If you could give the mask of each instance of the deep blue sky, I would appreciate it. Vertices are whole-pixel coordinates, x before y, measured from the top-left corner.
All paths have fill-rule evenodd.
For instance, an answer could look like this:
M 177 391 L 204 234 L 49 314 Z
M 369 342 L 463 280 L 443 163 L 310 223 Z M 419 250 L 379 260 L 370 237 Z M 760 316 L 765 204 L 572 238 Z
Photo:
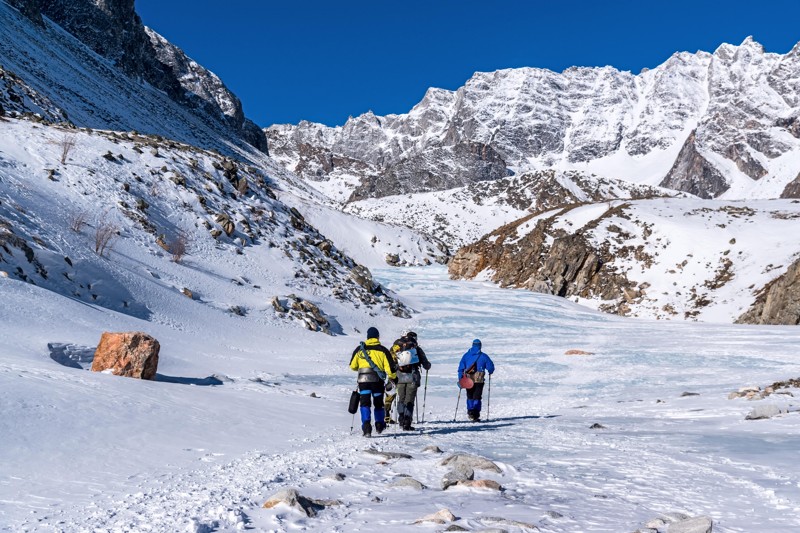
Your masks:
M 676 51 L 712 51 L 723 42 L 738 44 L 750 34 L 770 52 L 787 53 L 800 39 L 800 0 L 718 1 L 674 1 L 444 0 L 330 0 L 326 1 L 196 0 L 136 0 L 136 7 L 145 24 L 156 30 L 200 63 L 217 74 L 242 101 L 247 115 L 261 126 L 305 120 L 337 125 L 370 109 L 378 115 L 407 112 L 431 86 L 457 90 L 474 72 L 524 66 L 539 67 L 560 71 L 570 66 L 612 66 L 637 73 L 644 67 L 656 67 Z

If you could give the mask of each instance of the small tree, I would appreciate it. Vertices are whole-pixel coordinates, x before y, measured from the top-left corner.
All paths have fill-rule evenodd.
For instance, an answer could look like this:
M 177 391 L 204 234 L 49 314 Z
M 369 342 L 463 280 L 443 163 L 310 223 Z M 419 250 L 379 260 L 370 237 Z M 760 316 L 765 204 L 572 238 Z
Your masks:
M 98 221 L 95 228 L 95 251 L 99 256 L 104 257 L 107 252 L 113 247 L 112 244 L 113 240 L 118 236 L 119 228 L 114 222 L 108 220 L 108 212 L 105 212 Z

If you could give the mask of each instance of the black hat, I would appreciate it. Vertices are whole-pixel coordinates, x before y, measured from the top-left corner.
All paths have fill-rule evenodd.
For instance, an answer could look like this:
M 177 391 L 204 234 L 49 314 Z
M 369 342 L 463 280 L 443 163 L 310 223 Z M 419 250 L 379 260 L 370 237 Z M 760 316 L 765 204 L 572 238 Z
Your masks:
M 373 338 L 378 339 L 379 337 L 379 333 L 378 329 L 374 327 L 370 327 L 367 331 L 367 339 L 371 339 Z
M 417 334 L 414 332 L 413 331 L 409 331 L 406 336 L 414 339 L 417 339 Z

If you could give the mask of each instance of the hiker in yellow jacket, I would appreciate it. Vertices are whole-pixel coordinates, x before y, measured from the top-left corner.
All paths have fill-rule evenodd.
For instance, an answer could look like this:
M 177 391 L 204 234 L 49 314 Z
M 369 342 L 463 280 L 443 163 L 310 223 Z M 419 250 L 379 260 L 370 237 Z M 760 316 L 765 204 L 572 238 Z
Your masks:
M 396 379 L 396 366 L 389 350 L 380 344 L 378 330 L 374 327 L 370 327 L 367 332 L 367 340 L 359 344 L 353 352 L 350 363 L 350 368 L 358 373 L 358 383 L 363 436 L 370 436 L 372 432 L 370 403 L 374 405 L 376 432 L 380 434 L 386 427 L 384 405 L 385 379 Z

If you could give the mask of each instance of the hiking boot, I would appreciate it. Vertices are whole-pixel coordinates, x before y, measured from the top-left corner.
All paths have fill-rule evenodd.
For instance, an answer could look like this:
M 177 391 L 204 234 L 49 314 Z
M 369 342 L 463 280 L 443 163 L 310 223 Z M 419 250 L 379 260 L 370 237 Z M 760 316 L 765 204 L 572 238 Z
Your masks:
M 403 431 L 415 431 L 416 429 L 409 424 L 402 426 Z
M 385 424 L 387 425 L 391 424 L 395 424 L 398 423 L 394 420 L 388 417 L 385 420 Z
M 372 431 L 372 427 L 370 422 L 366 422 L 362 424 L 362 428 L 363 434 L 366 438 L 367 437 L 371 436 Z
M 381 434 L 384 430 L 386 428 L 386 424 L 384 423 L 385 422 L 377 421 L 375 425 L 376 433 Z

